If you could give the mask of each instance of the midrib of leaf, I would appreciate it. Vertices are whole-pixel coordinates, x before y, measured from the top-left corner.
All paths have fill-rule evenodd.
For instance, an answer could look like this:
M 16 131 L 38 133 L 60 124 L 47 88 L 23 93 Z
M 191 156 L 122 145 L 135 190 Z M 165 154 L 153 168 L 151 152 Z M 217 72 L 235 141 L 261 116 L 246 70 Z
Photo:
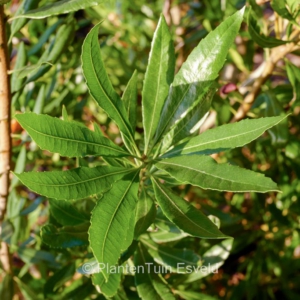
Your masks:
M 176 107 L 176 108 L 168 119 L 161 131 L 161 132 L 157 138 L 155 139 L 155 143 L 159 140 L 164 133 L 165 130 L 169 123 L 169 122 L 173 117 L 185 96 L 190 89 L 190 88 L 193 83 L 189 83 L 186 90 L 184 94 L 181 98 Z M 219 42 L 214 45 L 212 50 L 209 53 L 205 54 L 204 53 L 205 59 L 202 60 L 205 61 L 208 56 L 210 56 L 211 53 L 214 52 L 215 49 L 219 47 L 219 43 L 221 42 Z M 222 38 L 226 31 L 221 34 L 219 41 L 222 41 Z M 227 30 L 228 30 L 234 25 L 236 21 L 229 26 Z M 196 77 L 194 74 L 192 75 L 195 77 Z
M 156 90 L 155 100 L 153 112 L 154 113 L 156 112 L 156 108 L 158 101 L 158 97 L 160 82 L 161 75 L 162 63 L 160 63 L 159 66 L 159 72 L 158 81 L 157 79 L 158 85 L 157 83 L 158 88 Z M 154 114 L 152 114 L 151 117 L 151 121 L 150 125 L 149 134 L 148 138 L 147 143 L 145 146 L 145 153 L 147 153 L 148 148 L 151 137 L 152 127 L 153 129 Z M 162 50 L 163 44 L 161 41 L 160 50 L 160 61 L 162 61 Z M 161 37 L 162 39 L 162 35 L 161 33 Z
M 132 179 L 130 184 L 122 196 L 114 212 L 111 217 L 110 221 L 107 227 L 107 229 L 104 235 L 104 241 L 101 253 L 102 261 L 104 257 L 104 251 L 107 239 L 108 231 L 110 230 L 112 222 L 114 219 L 114 215 L 115 217 L 116 213 L 119 209 L 119 208 L 123 201 L 125 196 L 127 195 L 128 191 L 131 187 L 138 173 L 138 170 L 135 175 Z M 106 277 L 106 276 L 103 272 L 104 277 Z
M 183 216 L 187 216 L 186 215 L 177 205 L 174 201 L 170 198 L 169 197 L 160 186 L 154 178 L 153 176 L 152 178 L 156 184 L 156 185 L 160 190 L 169 200 Z M 201 230 L 213 235 L 215 234 L 211 232 L 206 230 L 205 228 L 201 227 L 196 223 L 190 219 L 188 220 L 198 228 Z
M 36 184 L 42 186 L 54 187 L 69 186 L 73 186 L 87 182 L 92 181 L 99 179 L 103 177 L 107 177 L 107 174 L 105 174 L 98 177 L 95 177 L 90 179 L 81 181 L 77 181 L 73 183 L 65 184 L 56 184 L 58 185 L 51 184 L 47 184 L 37 183 L 34 181 L 27 180 L 27 182 L 35 183 Z M 127 170 L 111 173 L 108 174 L 108 176 L 112 176 L 118 174 L 129 172 L 131 171 L 127 169 Z
M 114 109 L 118 115 L 121 121 L 127 130 L 126 135 L 129 133 L 129 137 L 132 142 L 134 143 L 134 139 L 132 135 L 131 131 L 128 127 L 126 123 L 125 123 L 123 118 L 121 114 L 120 116 L 119 110 L 116 107 L 114 103 L 110 98 L 106 92 L 103 88 L 99 80 L 94 66 L 94 62 L 92 52 L 92 47 L 90 47 L 90 58 L 93 63 L 92 64 L 92 69 L 94 73 L 96 79 L 100 88 L 105 95 L 108 100 L 112 105 L 114 108 Z M 93 44 L 93 40 L 92 38 L 91 44 Z
M 187 169 L 198 172 L 199 173 L 205 174 L 215 178 L 221 179 L 222 181 L 233 182 L 231 183 L 235 183 L 237 182 L 229 179 L 226 179 L 222 177 L 216 176 L 215 174 L 204 172 L 206 171 L 195 169 L 190 167 L 184 166 L 185 169 Z M 161 161 L 160 163 L 162 164 L 175 166 L 178 167 L 183 168 L 183 166 L 179 164 L 172 163 L 168 163 L 164 162 Z M 255 184 L 257 186 L 261 187 L 265 187 L 265 186 L 257 184 Z M 250 183 L 251 186 L 253 186 L 254 184 Z M 208 187 L 207 189 L 209 189 Z
M 36 133 L 47 137 L 50 137 L 54 139 L 68 141 L 74 142 L 75 140 L 78 144 L 79 143 L 96 146 L 105 148 L 110 149 L 114 149 L 112 150 L 117 151 L 121 153 L 125 153 L 124 152 L 116 148 L 110 147 L 103 144 L 94 143 L 90 142 L 82 141 L 75 139 L 63 138 L 56 136 L 44 133 L 41 132 L 31 127 L 30 125 L 26 124 L 26 126 Z M 87 128 L 86 130 L 88 130 Z M 110 141 L 109 139 L 108 141 Z
M 226 140 L 231 140 L 229 139 L 234 138 L 240 136 L 257 131 L 264 127 L 266 127 L 266 125 L 262 126 L 253 130 L 247 131 L 247 133 L 242 133 L 234 135 L 229 136 L 227 137 L 221 138 L 214 140 L 191 146 L 182 148 L 183 149 L 178 149 L 177 151 L 173 151 L 171 149 L 170 153 L 172 151 L 172 154 L 183 151 L 184 150 L 188 150 L 199 147 L 200 146 L 204 146 L 204 145 L 218 142 Z M 251 141 L 255 139 L 254 137 Z M 279 120 L 278 124 L 280 122 Z M 277 124 L 276 122 L 275 126 Z M 199 136 L 201 136 L 200 134 Z M 204 148 L 203 150 L 205 150 Z
M 159 249 L 146 241 L 147 240 L 142 239 L 142 242 L 145 244 L 150 248 L 158 252 L 159 254 L 159 252 L 176 260 L 178 260 L 178 257 L 177 256 L 173 256 L 173 255 L 160 249 Z M 195 263 L 193 262 L 188 261 L 182 258 L 179 259 L 187 264 L 191 265 L 195 265 Z

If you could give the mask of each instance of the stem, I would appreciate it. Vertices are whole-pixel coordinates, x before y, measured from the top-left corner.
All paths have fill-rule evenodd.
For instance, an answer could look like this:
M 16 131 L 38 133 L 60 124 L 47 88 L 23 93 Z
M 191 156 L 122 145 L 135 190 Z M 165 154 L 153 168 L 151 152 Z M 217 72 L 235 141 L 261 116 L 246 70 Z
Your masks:
M 6 211 L 9 192 L 11 163 L 11 147 L 10 108 L 10 104 L 11 98 L 9 77 L 8 73 L 9 67 L 9 63 L 6 39 L 6 25 L 4 10 L 4 6 L 0 4 L 0 134 L 1 138 L 0 143 L 0 211 L 0 225 L 2 224 Z M 11 259 L 7 243 L 1 242 L 0 256 L 2 267 L 6 273 L 12 274 Z
M 261 73 L 259 77 L 257 77 L 253 84 L 251 91 L 246 95 L 242 104 L 239 108 L 237 112 L 231 122 L 235 122 L 240 120 L 244 118 L 250 110 L 253 103 L 260 91 L 262 86 L 272 74 L 279 60 L 283 59 L 288 54 L 294 51 L 299 49 L 300 47 L 295 44 L 297 43 L 288 43 L 290 44 L 283 45 L 272 49 L 271 54 L 267 60 L 267 61 L 263 62 L 264 66 Z

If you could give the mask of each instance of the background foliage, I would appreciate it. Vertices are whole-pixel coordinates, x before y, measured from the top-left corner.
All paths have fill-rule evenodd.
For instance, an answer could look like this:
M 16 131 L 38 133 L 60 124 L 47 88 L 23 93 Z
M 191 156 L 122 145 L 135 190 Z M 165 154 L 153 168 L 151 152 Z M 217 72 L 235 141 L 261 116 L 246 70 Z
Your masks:
M 252 107 L 243 117 L 271 116 L 290 113 L 288 120 L 275 127 L 258 139 L 243 147 L 213 156 L 219 162 L 227 162 L 262 173 L 276 181 L 282 193 L 248 193 L 238 194 L 206 190 L 189 186 L 179 186 L 178 192 L 208 215 L 216 216 L 220 221 L 223 234 L 234 237 L 233 245 L 216 240 L 205 240 L 183 236 L 165 222 L 159 225 L 167 234 L 162 238 L 154 233 L 152 238 L 168 247 L 186 247 L 192 249 L 202 260 L 220 265 L 218 272 L 199 278 L 177 274 L 165 278 L 175 289 L 179 299 L 295 299 L 300 292 L 298 280 L 300 263 L 299 215 L 300 173 L 299 110 L 300 93 L 299 50 L 297 46 L 299 35 L 299 2 L 291 0 L 268 2 L 249 0 L 245 21 L 231 49 L 219 79 L 219 90 L 214 97 L 210 116 L 202 129 L 227 123 L 234 118 L 244 98 L 255 89 L 255 84 L 259 82 L 260 88 L 255 94 Z M 100 29 L 101 52 L 109 75 L 115 89 L 121 95 L 136 68 L 140 92 L 148 60 L 151 40 L 161 12 L 165 15 L 175 42 L 177 70 L 201 39 L 227 17 L 245 5 L 245 1 L 238 0 L 224 1 L 138 1 L 113 1 L 65 14 L 51 15 L 41 19 L 17 18 L 10 21 L 8 26 L 11 58 L 13 102 L 12 113 L 32 111 L 60 117 L 63 105 L 72 120 L 83 122 L 92 129 L 92 121 L 101 125 L 101 130 L 117 143 L 121 142 L 118 129 L 89 96 L 81 68 L 80 54 L 84 38 L 93 25 L 104 19 Z M 13 258 L 14 277 L 1 275 L 1 299 L 28 299 L 100 299 L 104 298 L 94 288 L 90 279 L 75 270 L 90 257 L 87 250 L 86 223 L 89 218 L 85 212 L 90 212 L 94 204 L 91 199 L 78 203 L 67 204 L 64 212 L 56 209 L 55 200 L 49 200 L 28 190 L 13 177 L 6 220 L 2 224 L 2 240 L 9 243 Z M 101 162 L 91 159 L 87 160 L 71 159 L 40 150 L 13 119 L 13 159 L 16 174 L 25 171 L 65 170 L 84 164 L 95 166 Z M 41 228 L 45 224 L 55 224 L 57 228 L 80 225 L 77 246 L 72 248 L 55 248 L 56 239 L 49 235 L 51 225 Z M 6 5 L 7 15 L 15 17 L 50 1 L 13 1 Z M 133 276 L 125 276 L 123 288 L 114 299 L 136 299 L 137 295 L 134 288 Z M 275 55 L 287 46 L 287 41 L 295 41 L 295 47 L 284 53 L 271 69 L 269 63 L 275 60 Z M 78 223 L 67 222 L 66 211 L 78 216 Z M 140 110 L 137 121 L 137 136 L 143 133 Z M 178 240 L 168 234 L 168 230 L 175 232 Z

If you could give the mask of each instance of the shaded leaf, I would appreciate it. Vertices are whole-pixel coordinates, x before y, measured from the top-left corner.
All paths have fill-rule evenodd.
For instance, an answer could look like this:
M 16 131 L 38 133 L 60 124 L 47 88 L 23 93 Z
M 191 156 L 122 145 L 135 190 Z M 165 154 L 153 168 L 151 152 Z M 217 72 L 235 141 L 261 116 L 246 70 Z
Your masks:
M 204 214 L 186 201 L 180 197 L 173 193 L 162 185 L 156 178 L 152 178 L 153 186 L 155 193 L 156 198 L 159 204 L 161 209 L 167 218 L 185 232 L 191 235 L 202 238 L 217 238 L 215 239 L 227 237 L 222 233 L 219 230 Z
M 126 87 L 122 96 L 122 100 L 123 100 L 129 121 L 133 130 L 135 130 L 136 125 L 137 109 L 137 98 L 138 94 L 137 87 L 137 81 L 138 77 L 137 75 L 137 71 L 134 71 L 134 72 Z
M 139 200 L 137 204 L 137 206 L 135 216 L 135 225 L 134 234 L 135 238 L 137 238 L 142 234 L 146 232 L 146 231 L 153 222 L 155 218 L 156 212 L 156 208 L 152 199 L 151 198 L 144 189 L 142 189 Z
M 139 244 L 137 251 L 134 257 L 135 266 L 139 268 L 139 272 L 135 272 L 135 282 L 139 296 L 144 300 L 162 299 L 167 300 L 175 300 L 175 298 L 168 286 L 164 280 L 154 269 L 154 262 L 143 245 Z
M 73 226 L 65 226 L 57 229 L 54 225 L 50 224 L 46 225 L 42 227 L 41 232 L 42 241 L 49 246 L 53 248 L 70 248 L 78 246 L 88 245 L 88 236 L 87 232 L 90 224 L 88 223 L 84 223 L 79 225 Z

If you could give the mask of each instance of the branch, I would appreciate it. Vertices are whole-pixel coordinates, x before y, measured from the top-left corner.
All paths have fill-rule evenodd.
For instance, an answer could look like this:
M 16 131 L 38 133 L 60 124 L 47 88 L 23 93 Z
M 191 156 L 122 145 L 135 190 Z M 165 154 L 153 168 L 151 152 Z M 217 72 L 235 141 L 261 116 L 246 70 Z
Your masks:
M 258 75 L 256 74 L 251 91 L 246 95 L 243 102 L 237 111 L 231 122 L 235 122 L 240 120 L 244 118 L 250 110 L 253 103 L 260 91 L 262 86 L 272 74 L 279 60 L 283 59 L 286 55 L 296 50 L 300 49 L 300 47 L 294 43 L 288 43 L 290 44 L 283 45 L 272 49 L 270 56 L 259 68 L 261 74 Z
M 10 110 L 10 106 L 11 98 L 9 77 L 8 73 L 9 67 L 9 61 L 7 52 L 6 33 L 4 6 L 0 4 L 0 134 L 1 138 L 0 143 L 0 211 L 0 225 L 2 224 L 6 211 L 10 182 L 11 158 L 11 145 Z M 7 243 L 1 242 L 0 256 L 2 267 L 6 273 L 12 273 L 11 260 Z

